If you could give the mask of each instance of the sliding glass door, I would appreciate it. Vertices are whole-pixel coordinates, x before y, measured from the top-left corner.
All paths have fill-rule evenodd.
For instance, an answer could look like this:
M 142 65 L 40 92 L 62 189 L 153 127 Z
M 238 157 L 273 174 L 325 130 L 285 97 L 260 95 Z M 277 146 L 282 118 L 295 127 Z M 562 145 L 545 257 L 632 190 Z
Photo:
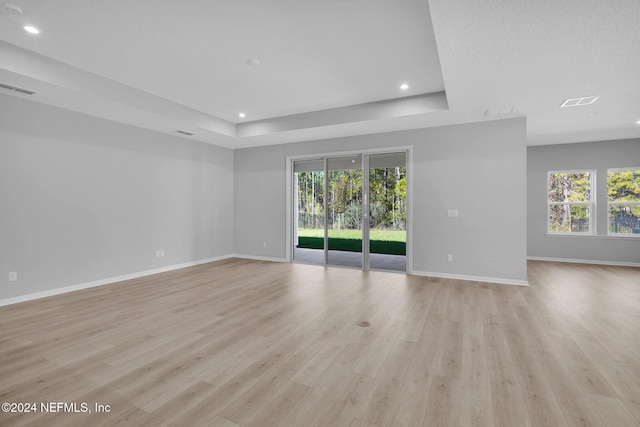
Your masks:
M 325 256 L 325 203 L 324 199 L 325 173 L 324 159 L 313 159 L 294 162 L 293 186 L 294 190 L 294 221 L 293 234 L 294 238 L 293 257 L 294 261 L 324 265 L 326 261 Z
M 362 184 L 362 155 L 355 156 L 327 158 L 327 239 L 328 245 L 327 264 L 363 268 L 362 252 L 363 248 L 363 222 L 362 213 L 363 209 Z
M 371 269 L 406 271 L 407 187 L 406 151 L 399 152 L 349 155 L 293 161 L 293 261 L 300 262 Z
M 368 220 L 369 230 L 369 268 L 373 269 L 406 271 L 407 190 L 406 157 L 406 152 L 373 154 L 368 157 L 369 173 L 368 183 L 369 187 L 369 216 Z

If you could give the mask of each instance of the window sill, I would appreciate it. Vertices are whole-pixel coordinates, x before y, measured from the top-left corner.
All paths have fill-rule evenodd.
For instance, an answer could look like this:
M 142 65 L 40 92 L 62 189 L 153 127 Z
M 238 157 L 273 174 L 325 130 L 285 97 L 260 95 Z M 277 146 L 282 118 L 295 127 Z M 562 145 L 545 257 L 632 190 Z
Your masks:
M 615 240 L 631 240 L 640 238 L 640 234 L 634 235 L 609 235 L 577 234 L 567 234 L 549 233 L 545 233 L 545 237 L 560 238 L 575 238 L 582 239 Z

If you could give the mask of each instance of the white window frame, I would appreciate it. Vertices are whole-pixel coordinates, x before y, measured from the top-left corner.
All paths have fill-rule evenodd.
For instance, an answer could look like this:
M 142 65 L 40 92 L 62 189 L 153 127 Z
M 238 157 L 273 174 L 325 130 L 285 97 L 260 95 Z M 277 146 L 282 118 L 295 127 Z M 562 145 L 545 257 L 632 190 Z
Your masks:
M 286 190 L 285 201 L 287 207 L 285 217 L 286 227 L 285 231 L 287 244 L 285 250 L 285 257 L 288 262 L 293 262 L 293 256 L 294 238 L 293 234 L 294 220 L 293 216 L 294 186 L 294 161 L 355 155 L 372 155 L 386 153 L 406 152 L 407 202 L 406 208 L 407 214 L 406 245 L 406 274 L 413 274 L 413 185 L 414 181 L 413 176 L 413 146 L 397 146 L 395 147 L 385 147 L 373 149 L 352 150 L 332 152 L 323 152 L 316 154 L 310 154 L 286 156 L 286 181 L 285 186 Z
M 565 170 L 555 170 L 547 171 L 545 187 L 545 195 L 547 203 L 547 234 L 557 236 L 573 236 L 577 237 L 582 236 L 584 237 L 596 235 L 596 184 L 596 169 L 567 169 Z M 578 173 L 590 173 L 590 193 L 591 197 L 589 202 L 549 202 L 549 176 L 552 174 L 575 174 Z M 589 210 L 589 232 L 555 232 L 550 230 L 550 218 L 551 206 L 555 205 L 564 205 L 575 206 L 587 205 Z
M 607 192 L 607 236 L 618 238 L 640 238 L 640 234 L 636 234 L 616 233 L 611 233 L 609 230 L 609 213 L 611 205 L 640 205 L 640 199 L 637 201 L 609 201 Z M 623 167 L 619 168 L 607 168 L 607 190 L 609 185 L 608 178 L 608 173 L 610 172 L 634 170 L 640 170 L 640 167 Z

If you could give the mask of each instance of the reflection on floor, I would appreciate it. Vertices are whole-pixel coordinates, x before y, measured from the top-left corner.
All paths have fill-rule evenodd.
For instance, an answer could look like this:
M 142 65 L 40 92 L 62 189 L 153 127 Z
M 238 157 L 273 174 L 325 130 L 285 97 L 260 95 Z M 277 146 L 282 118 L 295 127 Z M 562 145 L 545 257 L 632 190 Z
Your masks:
M 370 265 L 371 269 L 382 270 L 406 271 L 406 256 L 402 255 L 370 254 Z M 361 268 L 362 264 L 362 253 L 330 250 L 329 253 L 330 264 L 334 265 L 347 266 Z M 299 262 L 319 264 L 323 264 L 324 256 L 323 250 L 319 249 L 294 248 L 294 261 Z

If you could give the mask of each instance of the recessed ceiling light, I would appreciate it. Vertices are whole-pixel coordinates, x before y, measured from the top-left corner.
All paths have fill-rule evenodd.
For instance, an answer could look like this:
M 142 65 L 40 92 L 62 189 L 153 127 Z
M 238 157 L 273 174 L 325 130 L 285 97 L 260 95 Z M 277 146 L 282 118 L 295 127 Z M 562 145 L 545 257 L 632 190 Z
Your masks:
M 254 58 L 251 58 L 246 60 L 246 64 L 250 66 L 256 66 L 260 64 L 260 62 L 259 60 Z
M 640 125 L 640 120 L 639 120 L 635 122 L 636 124 Z
M 27 25 L 23 27 L 25 31 L 26 31 L 31 34 L 38 34 L 41 32 L 36 27 Z
M 403 90 L 407 90 L 409 87 L 410 86 L 406 83 L 404 83 L 400 85 L 400 89 Z
M 245 118 L 246 116 L 246 114 L 241 112 L 241 113 L 238 114 L 238 117 L 241 118 Z
M 561 106 L 561 108 L 567 107 L 571 107 L 589 105 L 594 103 L 599 97 L 600 96 L 586 96 L 588 97 L 583 97 L 568 99 L 563 102 Z

